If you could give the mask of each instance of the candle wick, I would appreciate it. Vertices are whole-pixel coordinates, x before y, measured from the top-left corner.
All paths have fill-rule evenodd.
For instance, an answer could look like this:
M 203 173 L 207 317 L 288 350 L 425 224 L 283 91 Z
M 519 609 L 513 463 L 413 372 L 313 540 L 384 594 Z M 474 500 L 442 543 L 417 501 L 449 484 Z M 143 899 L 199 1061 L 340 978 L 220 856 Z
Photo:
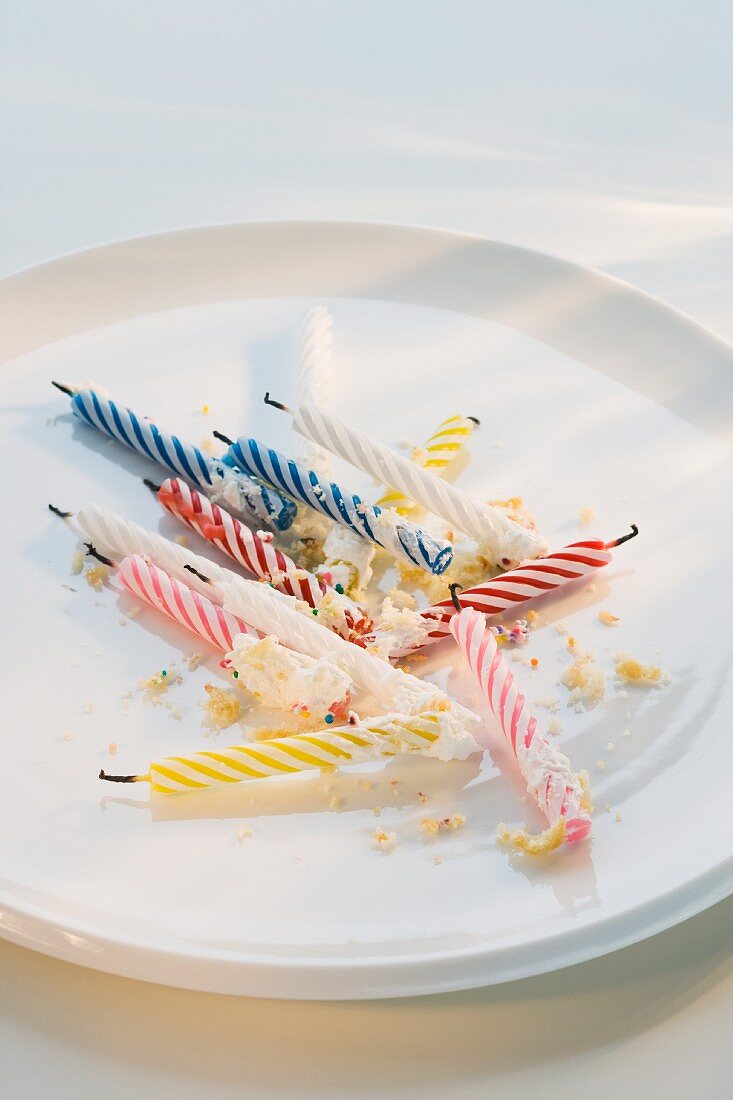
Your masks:
M 160 485 L 156 485 L 153 481 L 147 478 L 144 478 L 142 483 L 154 493 L 156 494 L 160 491 L 161 487 Z
M 206 576 L 195 568 L 189 564 L 185 564 L 184 569 L 190 572 L 207 584 L 211 584 L 210 578 Z
M 74 396 L 76 392 L 73 388 L 63 383 L 57 382 L 59 381 L 52 380 L 52 385 L 61 391 L 69 396 Z
M 477 427 L 480 426 L 481 422 L 479 419 L 473 416 L 469 416 L 465 418 L 473 422 Z
M 639 532 L 638 525 L 631 523 L 631 532 L 617 539 L 605 544 L 605 548 L 609 549 L 611 548 L 615 548 L 636 537 Z
M 450 593 L 452 602 L 454 607 L 457 612 L 462 612 L 463 607 L 458 598 L 457 591 L 464 587 L 458 583 L 453 583 L 448 586 Z
M 265 394 L 264 399 L 265 403 L 285 412 L 292 414 L 294 411 L 284 404 L 271 398 L 268 390 Z
M 113 568 L 115 566 L 115 562 L 111 559 L 99 553 L 91 542 L 85 542 L 84 545 L 86 548 L 88 555 L 93 557 L 102 563 Z
M 48 508 L 51 512 L 63 519 L 67 519 L 71 517 L 74 513 L 68 511 L 64 511 L 54 505 L 49 503 Z
M 130 783 L 137 782 L 140 777 L 133 775 L 112 775 L 107 773 L 101 768 L 98 778 L 102 780 L 118 783 Z
M 217 439 L 229 446 L 233 445 L 233 440 L 218 431 L 214 430 L 212 434 Z

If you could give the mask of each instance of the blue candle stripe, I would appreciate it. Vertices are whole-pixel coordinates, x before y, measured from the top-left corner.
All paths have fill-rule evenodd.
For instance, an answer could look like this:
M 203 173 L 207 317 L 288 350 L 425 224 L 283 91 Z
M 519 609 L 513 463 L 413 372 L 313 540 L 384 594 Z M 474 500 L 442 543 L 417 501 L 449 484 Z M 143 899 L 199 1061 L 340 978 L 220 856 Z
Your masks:
M 257 475 L 318 511 L 386 549 L 435 574 L 443 573 L 452 560 L 453 551 L 449 541 L 437 539 L 416 527 L 402 517 L 395 519 L 395 513 L 384 514 L 378 507 L 365 504 L 360 497 L 342 490 L 337 484 L 321 479 L 315 471 L 309 470 L 271 448 L 267 448 L 254 439 L 242 437 L 230 446 L 224 461 L 231 462 L 246 473 Z
M 261 522 L 267 522 L 281 530 L 289 529 L 297 512 L 295 503 L 277 491 L 217 460 L 212 459 L 199 449 L 160 429 L 152 422 L 139 417 L 131 410 L 92 390 L 79 390 L 72 398 L 72 410 L 84 422 L 158 463 L 202 489 L 226 499 L 227 505 L 245 518 L 254 517 Z

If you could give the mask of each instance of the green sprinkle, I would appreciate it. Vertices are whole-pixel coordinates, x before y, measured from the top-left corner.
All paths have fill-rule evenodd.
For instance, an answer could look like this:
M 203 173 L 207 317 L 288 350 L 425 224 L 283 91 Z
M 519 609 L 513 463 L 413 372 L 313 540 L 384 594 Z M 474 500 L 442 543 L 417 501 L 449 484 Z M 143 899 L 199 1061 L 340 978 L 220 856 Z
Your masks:
M 312 610 L 312 614 L 315 616 L 317 616 L 319 612 L 318 613 L 318 609 L 313 608 Z
M 161 673 L 162 676 L 165 677 L 167 676 L 167 670 L 163 669 Z
M 341 583 L 337 583 L 334 587 L 336 592 L 340 594 L 344 594 L 344 589 Z
M 237 670 L 233 670 L 233 676 L 234 678 L 238 678 L 239 676 L 239 674 Z

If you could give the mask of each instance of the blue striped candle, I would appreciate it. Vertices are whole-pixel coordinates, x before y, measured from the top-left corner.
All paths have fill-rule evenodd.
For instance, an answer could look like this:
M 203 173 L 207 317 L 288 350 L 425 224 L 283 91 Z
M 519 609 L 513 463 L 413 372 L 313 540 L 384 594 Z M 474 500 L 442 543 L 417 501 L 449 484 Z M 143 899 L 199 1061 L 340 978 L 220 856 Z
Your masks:
M 450 542 L 434 538 L 393 511 L 383 512 L 380 508 L 366 504 L 357 496 L 322 478 L 315 472 L 250 438 L 240 437 L 229 449 L 223 460 L 250 475 L 261 479 L 292 496 L 386 550 L 435 575 L 443 573 L 452 562 L 453 550 Z
M 270 524 L 280 530 L 286 530 L 293 522 L 297 509 L 292 501 L 250 476 L 235 472 L 231 467 L 207 455 L 198 448 L 161 429 L 157 425 L 92 389 L 72 391 L 72 408 L 75 415 L 88 424 L 165 467 L 200 488 L 214 499 L 220 499 L 244 518 L 253 517 L 258 521 Z

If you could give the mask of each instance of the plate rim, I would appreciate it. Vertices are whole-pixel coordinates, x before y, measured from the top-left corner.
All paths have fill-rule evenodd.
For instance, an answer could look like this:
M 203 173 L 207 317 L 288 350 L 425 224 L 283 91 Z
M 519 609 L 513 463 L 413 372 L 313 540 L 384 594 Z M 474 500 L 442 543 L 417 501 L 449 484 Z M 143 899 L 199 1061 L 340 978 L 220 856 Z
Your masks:
M 20 903 L 4 889 L 0 889 L 0 937 L 69 962 L 131 978 L 217 993 L 303 999 L 361 999 L 418 995 L 466 989 L 520 979 L 587 961 L 649 938 L 694 916 L 733 893 L 733 851 L 725 859 L 663 892 L 581 928 L 573 927 L 536 939 L 500 946 L 490 945 L 411 955 L 285 959 L 244 953 L 213 954 L 143 940 L 111 938 L 78 922 L 66 922 L 41 906 Z M 549 253 L 496 241 L 478 234 L 433 227 L 379 221 L 282 218 L 183 227 L 158 233 L 130 236 L 61 254 L 23 267 L 0 278 L 0 305 L 8 289 L 22 278 L 55 266 L 59 272 L 68 264 L 132 244 L 148 247 L 163 240 L 174 246 L 177 236 L 251 228 L 289 230 L 306 225 L 324 232 L 375 229 L 495 245 L 550 262 L 586 278 L 590 275 L 652 304 L 715 345 L 733 365 L 733 346 L 689 315 L 617 277 Z M 39 343 L 21 355 L 73 336 L 69 334 Z M 76 334 L 117 322 L 105 321 L 76 329 Z M 1 357 L 3 365 L 20 356 Z

